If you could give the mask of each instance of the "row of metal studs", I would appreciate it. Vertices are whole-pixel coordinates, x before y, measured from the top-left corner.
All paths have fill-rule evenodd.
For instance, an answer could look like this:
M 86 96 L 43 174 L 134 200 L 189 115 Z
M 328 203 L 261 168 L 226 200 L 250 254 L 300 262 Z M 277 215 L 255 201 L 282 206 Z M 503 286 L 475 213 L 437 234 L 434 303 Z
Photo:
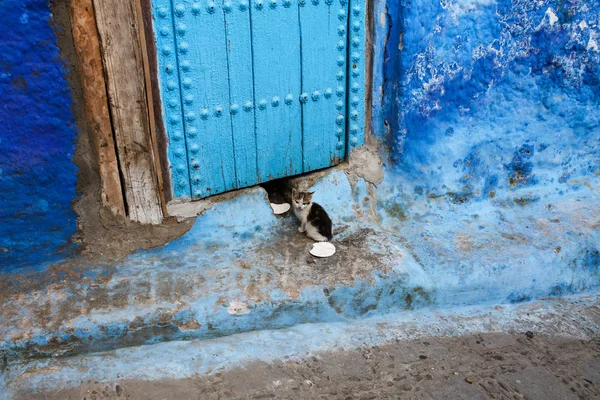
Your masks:
M 183 37 L 187 31 L 187 26 L 182 23 L 178 24 L 176 29 L 178 34 Z M 167 27 L 162 27 L 159 31 L 160 36 L 164 37 L 168 37 L 170 35 L 171 29 Z M 343 23 L 338 26 L 338 34 L 343 37 L 345 36 L 346 32 L 346 27 Z M 181 43 L 186 45 L 182 47 L 180 45 L 180 52 L 185 53 L 188 49 L 186 42 Z M 338 49 L 339 49 L 342 50 L 345 48 L 345 42 L 341 49 L 338 42 Z M 165 55 L 169 55 L 172 50 L 169 48 L 165 51 L 169 52 Z M 338 59 L 338 65 L 340 65 L 339 57 Z
M 175 16 L 180 18 L 184 16 L 186 9 L 185 4 L 177 4 L 175 7 Z M 206 12 L 210 14 L 214 14 L 218 7 L 216 3 L 212 1 L 208 1 L 205 8 Z M 202 10 L 202 4 L 196 2 L 191 5 L 191 11 L 193 15 L 199 15 Z M 223 10 L 227 13 L 231 12 L 234 7 L 233 3 L 230 1 L 225 1 L 222 6 Z M 246 11 L 249 6 L 249 2 L 245 0 L 241 0 L 238 5 L 239 11 Z M 165 8 L 160 8 L 158 11 L 158 16 L 162 18 L 167 18 L 169 11 Z M 253 3 L 257 10 L 262 10 L 264 7 L 264 0 L 257 0 Z M 292 0 L 281 0 L 284 7 L 289 8 L 292 4 Z M 278 5 L 277 0 L 269 0 L 269 7 L 273 9 Z M 311 0 L 311 4 L 316 6 L 320 4 L 320 0 Z M 298 0 L 298 5 L 302 6 L 306 5 L 306 0 Z M 325 5 L 333 5 L 333 0 L 324 0 Z M 343 6 L 345 4 L 345 0 L 340 0 Z
M 299 100 L 302 104 L 308 102 L 309 98 L 316 102 L 320 100 L 321 96 L 321 91 L 315 90 L 310 97 L 308 93 L 303 93 L 299 96 Z M 234 115 L 238 113 L 240 108 L 239 104 L 233 102 L 229 107 L 230 113 Z M 222 115 L 224 106 L 218 105 L 214 107 L 214 115 L 218 117 Z M 254 104 L 250 101 L 248 101 L 243 104 L 244 111 L 249 112 L 254 108 Z M 292 94 L 287 94 L 284 98 L 284 103 L 287 105 L 292 105 L 294 97 Z M 265 99 L 261 99 L 258 103 L 258 109 L 265 110 L 268 105 L 268 101 Z M 204 120 L 211 114 L 206 106 L 201 109 L 201 116 Z M 280 105 L 280 98 L 276 96 L 271 99 L 271 106 L 275 108 Z M 179 105 L 179 101 L 173 98 L 169 100 L 169 107 L 175 108 Z M 193 104 L 193 98 L 190 94 L 184 97 L 184 102 L 188 105 Z M 345 91 L 343 87 L 339 86 L 336 91 L 338 97 L 343 97 Z M 326 89 L 323 97 L 327 99 L 331 98 L 333 91 L 330 89 Z M 336 108 L 340 110 L 344 107 L 343 100 L 340 99 L 336 104 Z M 194 116 L 190 118 L 186 117 L 186 119 L 194 120 Z
M 343 24 L 338 27 L 338 33 L 342 38 L 337 42 L 336 47 L 343 55 L 340 55 L 337 59 L 337 64 L 340 68 L 336 75 L 336 79 L 339 81 L 345 78 L 346 74 L 345 70 L 347 34 L 346 24 Z M 343 139 L 344 129 L 343 127 L 345 119 L 343 108 L 344 101 L 340 101 L 342 107 L 336 107 L 338 110 L 338 114 L 336 117 L 336 124 L 341 126 L 336 129 L 336 135 L 338 139 L 336 146 L 336 150 L 342 150 L 344 146 L 344 137 Z M 347 13 L 345 9 L 348 0 L 340 0 L 341 8 L 338 13 L 338 19 L 343 22 L 347 19 Z
M 171 126 L 168 130 L 170 141 L 169 146 L 169 150 L 176 158 L 181 159 L 186 153 L 186 145 L 183 139 L 184 137 L 182 132 L 176 128 L 182 117 L 182 112 L 180 108 L 180 93 L 176 91 L 177 85 L 174 81 L 168 80 L 166 84 L 168 91 L 166 102 L 172 109 L 178 109 L 169 112 L 169 122 Z M 156 21 L 158 34 L 157 37 L 157 42 L 167 42 L 161 46 L 162 57 L 166 62 L 167 66 L 165 71 L 168 75 L 172 75 L 175 70 L 173 63 L 175 56 L 172 51 L 172 45 L 174 45 L 168 37 L 171 30 L 172 20 L 168 18 L 169 12 L 166 8 L 161 8 L 157 11 L 162 20 Z M 184 190 L 190 187 L 188 166 L 186 162 L 171 160 L 174 171 L 174 183 L 179 190 Z M 190 195 L 189 188 L 186 196 Z M 167 114 L 167 108 L 163 111 Z
M 361 56 L 360 51 L 361 40 L 360 33 L 362 25 L 360 20 L 356 20 L 351 23 L 352 29 L 355 32 L 352 40 L 352 45 L 354 48 L 350 56 L 352 64 L 351 73 L 354 78 L 358 78 L 360 74 L 359 64 L 361 63 Z M 355 147 L 358 143 L 358 134 L 360 130 L 358 123 L 354 123 L 350 125 L 350 145 Z M 350 112 L 350 118 L 356 122 L 359 120 L 359 112 L 358 110 L 359 100 L 358 96 L 354 95 L 351 102 L 352 106 L 353 106 Z M 356 5 L 352 8 L 353 17 L 359 17 L 361 14 L 361 10 L 360 6 Z M 360 89 L 360 85 L 356 82 L 352 82 L 350 89 L 352 93 L 358 93 Z

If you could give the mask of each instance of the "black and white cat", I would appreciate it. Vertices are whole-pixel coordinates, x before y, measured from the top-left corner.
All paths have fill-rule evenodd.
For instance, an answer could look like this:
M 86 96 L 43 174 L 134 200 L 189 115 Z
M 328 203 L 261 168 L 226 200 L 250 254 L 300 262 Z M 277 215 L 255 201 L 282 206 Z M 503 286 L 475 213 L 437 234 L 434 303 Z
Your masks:
M 332 230 L 332 223 L 326 211 L 319 204 L 311 202 L 314 192 L 297 192 L 294 188 L 292 191 L 292 205 L 295 214 L 300 221 L 302 226 L 298 228 L 298 232 L 306 232 L 307 237 L 319 242 L 325 242 L 329 240 L 333 237 Z

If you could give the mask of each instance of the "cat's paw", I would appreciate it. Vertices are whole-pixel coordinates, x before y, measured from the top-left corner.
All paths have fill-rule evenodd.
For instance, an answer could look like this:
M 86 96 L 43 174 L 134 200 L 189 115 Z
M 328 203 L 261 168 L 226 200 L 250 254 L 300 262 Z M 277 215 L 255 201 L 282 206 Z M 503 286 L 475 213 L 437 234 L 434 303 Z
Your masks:
M 298 232 L 303 233 L 305 232 L 305 229 L 301 227 L 299 227 L 298 230 Z

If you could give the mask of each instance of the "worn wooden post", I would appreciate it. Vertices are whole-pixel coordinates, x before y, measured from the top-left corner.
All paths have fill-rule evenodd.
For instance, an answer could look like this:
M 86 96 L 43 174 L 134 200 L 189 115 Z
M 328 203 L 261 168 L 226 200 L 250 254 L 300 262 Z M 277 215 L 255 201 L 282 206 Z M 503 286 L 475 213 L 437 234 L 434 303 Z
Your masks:
M 166 201 L 163 183 L 163 176 L 161 168 L 161 161 L 159 152 L 159 148 L 157 140 L 158 136 L 156 122 L 155 110 L 154 106 L 160 101 L 155 101 L 154 94 L 149 56 L 148 51 L 149 47 L 146 37 L 146 32 L 144 28 L 144 13 L 141 0 L 135 0 L 136 6 L 136 15 L 138 22 L 139 33 L 144 72 L 148 115 L 149 115 L 150 137 L 152 144 L 152 150 L 153 158 L 156 169 L 156 174 L 158 185 L 159 194 L 163 215 L 167 215 Z
M 114 215 L 125 216 L 125 209 L 118 164 L 109 112 L 99 41 L 92 0 L 71 0 L 70 7 L 70 17 L 76 51 L 78 55 L 84 100 L 88 125 L 93 141 L 93 145 L 97 154 L 101 184 L 101 196 L 103 205 L 108 206 Z
M 166 204 L 173 199 L 173 188 L 171 180 L 171 169 L 169 164 L 168 151 L 168 139 L 163 120 L 158 65 L 158 59 L 157 48 L 154 35 L 152 15 L 152 4 L 154 0 L 137 0 L 138 6 L 141 10 L 140 14 L 141 20 L 140 24 L 143 29 L 146 43 L 142 45 L 142 49 L 146 50 L 148 71 L 146 74 L 146 89 L 152 94 L 152 101 L 148 101 L 149 104 L 148 109 L 152 108 L 154 115 L 150 117 L 154 124 L 154 137 L 157 149 L 156 156 L 160 161 L 157 166 L 160 172 L 158 177 L 162 177 L 162 194 L 164 198 L 163 214 L 167 215 Z
M 93 0 L 102 52 L 102 56 L 106 77 L 109 102 L 123 182 L 128 213 L 131 219 L 142 223 L 159 224 L 163 217 L 159 187 L 153 151 L 154 145 L 151 136 L 146 94 L 145 81 L 136 5 L 135 0 Z

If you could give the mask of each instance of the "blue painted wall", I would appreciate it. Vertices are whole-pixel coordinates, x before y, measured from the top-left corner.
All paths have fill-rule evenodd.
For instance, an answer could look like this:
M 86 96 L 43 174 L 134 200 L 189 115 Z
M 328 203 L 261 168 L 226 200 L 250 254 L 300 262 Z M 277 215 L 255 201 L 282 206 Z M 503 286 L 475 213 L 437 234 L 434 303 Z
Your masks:
M 76 216 L 70 205 L 76 195 L 77 168 L 72 161 L 76 131 L 71 110 L 71 94 L 65 78 L 65 69 L 60 59 L 55 35 L 51 27 L 51 14 L 46 0 L 5 0 L 0 3 L 0 24 L 2 31 L 0 40 L 0 272 L 16 267 L 42 263 L 59 259 L 70 253 L 74 247 L 70 244 L 70 238 L 76 230 Z
M 488 299 L 508 290 L 506 300 L 516 302 L 549 295 L 554 296 L 597 288 L 599 244 L 597 234 L 600 175 L 600 51 L 599 1 L 433 0 L 429 1 L 385 0 L 375 3 L 375 59 L 385 59 L 374 67 L 374 134 L 384 141 L 387 167 L 385 180 L 379 187 L 378 213 L 385 225 L 416 243 L 413 253 L 441 284 L 456 288 L 456 292 L 438 300 L 442 303 Z M 529 256 L 522 250 L 527 243 L 534 243 L 539 251 Z M 481 268 L 481 272 L 472 274 L 472 268 Z
M 384 88 L 383 112 L 390 129 L 387 135 L 377 107 L 374 119 L 375 133 L 386 140 L 391 150 L 391 157 L 401 174 L 420 183 L 415 190 L 434 196 L 446 196 L 450 202 L 457 204 L 493 198 L 500 192 L 537 187 L 549 187 L 560 195 L 577 189 L 583 184 L 577 178 L 598 176 L 600 172 L 600 32 L 598 12 L 600 1 L 559 0 L 531 1 L 491 0 L 433 0 L 429 1 L 389 0 L 386 15 L 376 15 L 376 30 L 380 38 L 388 34 L 385 50 L 380 47 L 376 51 L 385 51 L 385 66 L 375 77 L 375 94 L 379 85 Z

